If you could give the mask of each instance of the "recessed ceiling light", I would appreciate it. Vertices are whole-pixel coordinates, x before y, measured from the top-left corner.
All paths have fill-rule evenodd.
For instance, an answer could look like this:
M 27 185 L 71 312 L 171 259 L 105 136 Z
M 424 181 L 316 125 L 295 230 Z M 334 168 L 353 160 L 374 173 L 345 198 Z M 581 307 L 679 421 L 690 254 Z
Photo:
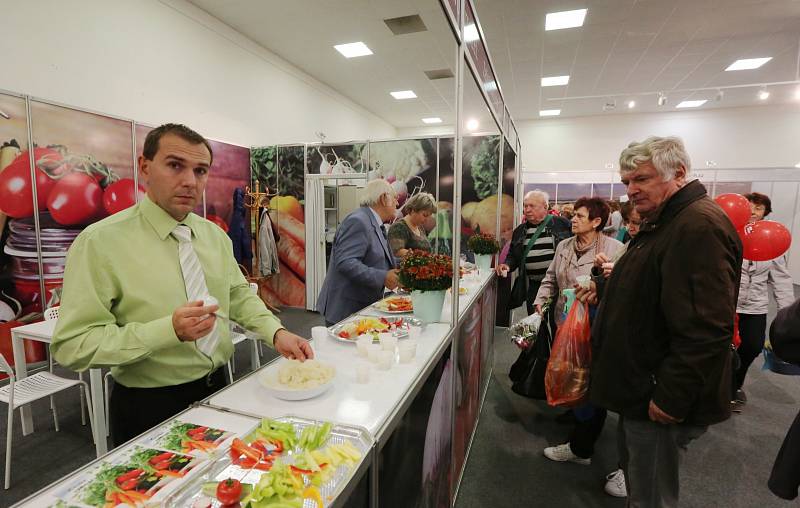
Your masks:
M 565 75 L 563 76 L 559 76 L 545 77 L 541 79 L 541 86 L 543 87 L 556 86 L 560 86 L 567 85 L 569 81 L 569 75 Z
M 760 67 L 772 59 L 772 57 L 765 57 L 761 58 L 741 59 L 735 61 L 725 69 L 726 71 L 747 70 L 756 69 Z
M 577 10 L 565 11 L 550 13 L 546 14 L 546 22 L 545 29 L 546 31 L 578 27 L 583 26 L 587 10 L 588 9 L 579 9 Z
M 795 166 L 796 168 L 800 168 L 800 162 L 798 162 Z
M 795 99 L 800 100 L 800 88 L 799 86 L 795 92 Z
M 426 124 L 435 124 L 442 123 L 442 119 L 438 117 L 427 117 L 429 118 L 424 118 L 423 117 L 422 122 Z
M 636 102 L 632 100 L 627 103 L 627 107 L 630 109 L 632 109 L 636 106 Z
M 349 43 L 345 44 L 335 45 L 334 48 L 347 58 L 351 58 L 363 56 L 372 55 L 373 53 L 364 43 L 359 41 L 360 42 Z
M 552 110 L 540 110 L 539 115 L 543 117 L 548 116 L 556 116 L 560 115 L 561 111 L 560 109 L 554 109 Z
M 496 81 L 492 80 L 483 84 L 483 87 L 486 92 L 495 91 L 498 89 Z
M 464 38 L 465 42 L 471 42 L 475 41 L 479 39 L 479 34 L 477 28 L 475 24 L 469 24 L 464 27 Z
M 694 108 L 699 107 L 706 103 L 708 101 L 706 100 L 686 100 L 688 101 L 683 101 L 679 103 L 676 107 L 677 108 Z
M 470 131 L 474 131 L 478 129 L 479 125 L 479 123 L 477 119 L 469 119 L 466 124 L 466 128 Z
M 395 91 L 390 93 L 395 99 L 399 100 L 408 99 L 412 99 L 417 97 L 415 93 L 411 90 L 405 90 L 401 91 Z
M 759 92 L 758 95 L 758 99 L 764 101 L 768 99 L 770 95 L 770 91 L 767 91 L 766 87 L 762 87 Z

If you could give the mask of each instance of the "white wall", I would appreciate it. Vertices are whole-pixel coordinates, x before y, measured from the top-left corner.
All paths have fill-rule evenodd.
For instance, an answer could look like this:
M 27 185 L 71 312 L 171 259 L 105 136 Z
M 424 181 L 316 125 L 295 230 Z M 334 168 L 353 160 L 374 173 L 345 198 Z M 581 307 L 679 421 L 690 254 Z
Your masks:
M 792 167 L 800 161 L 800 104 L 787 105 L 631 115 L 621 114 L 575 118 L 551 119 L 517 122 L 522 148 L 522 160 L 526 172 L 605 169 L 607 163 L 612 163 L 617 170 L 620 151 L 631 141 L 643 139 L 651 135 L 676 135 L 683 138 L 695 169 L 700 170 L 706 168 L 706 161 L 716 161 L 716 168 L 751 168 Z
M 0 88 L 156 125 L 169 121 L 183 122 L 209 137 L 247 146 L 274 143 L 317 141 L 315 133 L 322 130 L 329 140 L 394 137 L 394 127 L 183 0 L 30 0 L 26 1 L 0 0 L 2 23 L 0 50 L 4 58 Z

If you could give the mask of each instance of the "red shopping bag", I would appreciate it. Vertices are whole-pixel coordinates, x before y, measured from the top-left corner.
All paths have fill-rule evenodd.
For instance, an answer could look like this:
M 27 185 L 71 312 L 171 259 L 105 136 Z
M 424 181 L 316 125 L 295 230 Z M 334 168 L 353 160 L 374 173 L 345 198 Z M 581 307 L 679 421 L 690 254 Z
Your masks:
M 558 328 L 545 375 L 545 388 L 548 404 L 555 406 L 575 406 L 583 402 L 588 392 L 591 357 L 590 326 L 588 304 L 575 301 L 564 323 Z

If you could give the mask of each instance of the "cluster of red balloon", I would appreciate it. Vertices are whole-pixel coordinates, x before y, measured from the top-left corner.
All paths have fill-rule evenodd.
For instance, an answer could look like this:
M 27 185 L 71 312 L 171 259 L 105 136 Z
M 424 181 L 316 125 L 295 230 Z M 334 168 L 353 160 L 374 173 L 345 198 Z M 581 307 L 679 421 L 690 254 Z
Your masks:
M 767 261 L 783 255 L 788 249 L 791 243 L 791 235 L 787 228 L 778 222 L 767 220 L 761 220 L 754 222 L 750 222 L 751 212 L 750 202 L 740 194 L 729 193 L 717 196 L 714 201 L 720 206 L 730 219 L 736 229 L 743 243 L 743 257 L 748 260 L 755 261 Z

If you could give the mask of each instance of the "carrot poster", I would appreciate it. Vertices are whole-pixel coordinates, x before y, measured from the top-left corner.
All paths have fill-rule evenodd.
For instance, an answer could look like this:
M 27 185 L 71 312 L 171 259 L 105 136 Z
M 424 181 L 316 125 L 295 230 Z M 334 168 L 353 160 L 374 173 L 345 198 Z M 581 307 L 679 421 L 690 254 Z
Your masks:
M 266 190 L 270 195 L 268 209 L 260 215 L 259 241 L 256 246 L 258 262 L 254 269 L 257 275 L 266 279 L 266 284 L 262 285 L 262 295 L 271 305 L 306 308 L 306 258 L 304 166 L 304 145 L 289 146 L 269 146 L 252 148 L 250 162 L 253 181 L 258 181 L 262 190 Z

